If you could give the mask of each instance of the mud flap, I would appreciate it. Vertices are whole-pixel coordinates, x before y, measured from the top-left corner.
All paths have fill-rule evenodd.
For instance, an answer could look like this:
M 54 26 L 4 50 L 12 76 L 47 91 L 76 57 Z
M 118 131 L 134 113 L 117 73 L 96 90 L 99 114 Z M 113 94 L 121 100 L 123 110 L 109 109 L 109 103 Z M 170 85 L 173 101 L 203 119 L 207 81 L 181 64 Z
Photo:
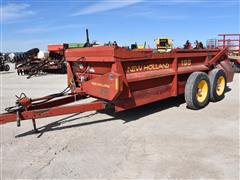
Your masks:
M 232 82 L 233 80 L 234 74 L 234 70 L 229 60 L 224 60 L 226 61 L 221 61 L 220 64 L 217 65 L 217 68 L 222 69 L 223 69 L 226 75 L 227 81 L 228 82 Z

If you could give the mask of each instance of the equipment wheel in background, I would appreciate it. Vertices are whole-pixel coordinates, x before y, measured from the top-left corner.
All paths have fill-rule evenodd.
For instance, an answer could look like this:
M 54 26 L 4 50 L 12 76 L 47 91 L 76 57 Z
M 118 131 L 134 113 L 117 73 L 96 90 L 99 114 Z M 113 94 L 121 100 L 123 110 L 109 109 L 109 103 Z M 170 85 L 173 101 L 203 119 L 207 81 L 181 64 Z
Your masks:
M 62 67 L 60 70 L 61 75 L 62 74 L 66 74 L 66 67 Z
M 226 86 L 226 84 L 227 82 L 225 73 L 222 69 L 218 69 L 216 68 L 212 70 L 209 75 L 210 85 L 210 100 L 214 102 L 222 100 L 224 97 Z
M 67 72 L 67 68 L 65 64 L 62 64 L 61 68 L 59 69 L 59 73 L 62 74 L 66 74 Z
M 187 107 L 191 109 L 200 109 L 204 107 L 209 103 L 210 89 L 210 84 L 209 79 L 207 74 L 203 72 L 193 72 L 189 77 L 186 83 L 185 90 L 185 100 L 187 104 Z
M 9 71 L 10 69 L 10 67 L 7 63 L 4 68 L 5 71 Z

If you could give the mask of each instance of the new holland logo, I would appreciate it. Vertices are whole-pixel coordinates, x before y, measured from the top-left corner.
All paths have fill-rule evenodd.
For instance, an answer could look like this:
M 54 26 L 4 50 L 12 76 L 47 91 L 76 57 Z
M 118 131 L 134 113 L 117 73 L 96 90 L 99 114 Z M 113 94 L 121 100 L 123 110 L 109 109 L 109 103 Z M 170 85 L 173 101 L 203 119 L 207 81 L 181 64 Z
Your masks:
M 145 65 L 129 66 L 127 68 L 127 73 L 141 72 L 144 71 L 151 71 L 163 69 L 168 69 L 170 68 L 170 64 L 168 63 L 163 63 L 159 64 L 153 64 Z

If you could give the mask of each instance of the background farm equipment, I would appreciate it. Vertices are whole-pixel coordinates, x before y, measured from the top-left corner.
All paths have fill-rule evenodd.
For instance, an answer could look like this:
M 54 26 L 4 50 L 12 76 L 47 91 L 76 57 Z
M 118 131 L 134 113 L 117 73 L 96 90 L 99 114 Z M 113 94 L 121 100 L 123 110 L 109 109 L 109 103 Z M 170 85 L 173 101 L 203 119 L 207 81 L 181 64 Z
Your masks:
M 1 53 L 1 55 L 0 55 L 2 60 L 6 63 L 14 63 L 14 58 L 15 54 L 13 53 Z
M 0 71 L 9 71 L 10 69 L 10 67 L 7 63 L 6 65 L 6 60 L 3 54 L 1 52 L 0 54 Z
M 68 48 L 68 44 L 65 44 L 61 45 L 48 45 L 48 53 L 49 51 L 48 57 L 44 57 L 46 58 L 44 59 L 46 63 L 43 68 L 43 72 L 52 73 L 58 73 L 62 74 L 66 73 L 66 62 L 64 56 L 64 50 Z
M 169 52 L 173 49 L 173 40 L 170 38 L 157 38 L 155 41 L 156 47 L 157 45 L 157 49 L 160 53 L 164 53 Z
M 230 60 L 235 72 L 240 72 L 240 34 L 219 34 L 220 39 L 211 39 L 207 40 L 207 48 L 215 49 L 220 48 L 220 49 L 227 48 L 228 50 L 228 56 L 229 60 Z
M 17 54 L 15 57 L 15 67 L 17 70 L 18 75 L 28 75 L 27 79 L 28 78 L 32 77 L 31 76 L 39 74 L 43 72 L 52 73 L 66 73 L 66 63 L 64 57 L 64 51 L 67 46 L 67 45 L 63 44 L 65 45 L 49 45 L 48 48 L 49 52 L 45 53 L 42 52 L 37 48 L 32 49 L 24 53 Z
M 80 48 L 96 46 L 99 45 L 95 42 L 90 44 L 88 31 L 86 28 L 86 42 L 84 43 L 74 43 L 66 44 L 48 45 L 48 52 L 45 53 L 41 51 L 40 52 L 38 48 L 34 48 L 24 53 L 20 53 L 16 54 L 14 58 L 15 60 L 15 67 L 17 70 L 18 75 L 28 75 L 27 79 L 34 75 L 37 75 L 41 73 L 59 73 L 63 74 L 67 72 L 66 69 L 66 63 L 64 55 L 65 50 L 69 48 L 69 49 Z
M 43 67 L 43 72 L 52 73 L 59 73 L 63 74 L 67 72 L 66 66 L 67 62 L 65 60 L 64 54 L 66 49 L 82 48 L 87 47 L 91 47 L 97 44 L 95 43 L 90 43 L 88 29 L 86 29 L 86 42 L 84 43 L 73 43 L 58 45 L 48 45 L 48 50 L 49 54 L 47 59 L 43 60 L 45 61 L 45 63 Z
M 240 34 L 219 34 L 220 37 L 222 37 L 222 39 L 218 40 L 218 47 L 221 48 L 228 48 L 228 57 L 231 61 L 235 72 L 240 72 Z
M 14 58 L 15 60 L 15 69 L 17 69 L 18 76 L 19 75 L 29 75 L 29 77 L 30 77 L 39 73 L 44 65 L 45 64 L 43 60 L 37 58 L 38 52 L 39 54 L 39 50 L 38 48 L 34 48 L 26 52 L 22 53 L 16 54 Z
M 191 42 L 188 40 L 187 40 L 184 45 L 183 48 L 184 49 L 204 49 L 203 43 L 200 41 L 196 40 L 194 43 L 195 47 L 193 47 Z

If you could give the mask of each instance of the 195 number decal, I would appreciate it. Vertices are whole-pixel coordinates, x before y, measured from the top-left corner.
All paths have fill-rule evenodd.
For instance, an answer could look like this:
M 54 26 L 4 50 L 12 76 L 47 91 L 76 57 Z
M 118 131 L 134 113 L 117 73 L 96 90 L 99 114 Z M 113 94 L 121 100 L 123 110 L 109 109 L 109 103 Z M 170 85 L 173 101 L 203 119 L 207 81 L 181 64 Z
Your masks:
M 191 59 L 184 59 L 186 60 L 181 60 L 181 66 L 191 66 L 192 62 L 191 64 Z

